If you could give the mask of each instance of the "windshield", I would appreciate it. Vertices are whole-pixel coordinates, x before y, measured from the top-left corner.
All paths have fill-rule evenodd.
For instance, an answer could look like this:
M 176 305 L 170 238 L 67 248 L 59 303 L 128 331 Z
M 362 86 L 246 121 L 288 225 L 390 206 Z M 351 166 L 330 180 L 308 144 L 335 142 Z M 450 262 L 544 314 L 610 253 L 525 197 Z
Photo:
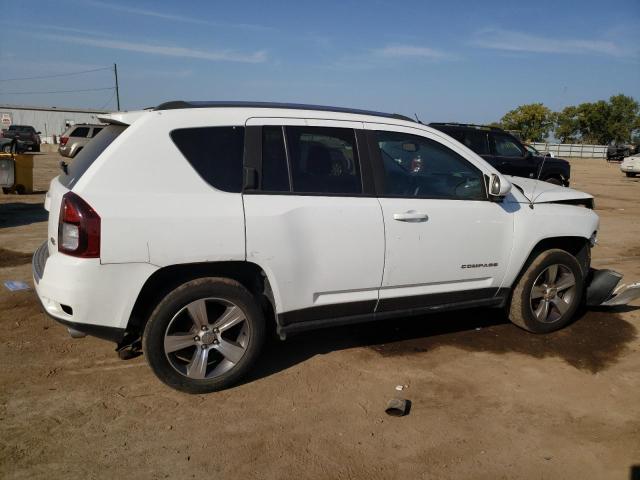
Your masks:
M 62 173 L 59 177 L 60 182 L 66 187 L 71 189 L 92 164 L 102 153 L 127 127 L 118 125 L 109 125 L 88 142 L 86 146 L 80 151 L 67 167 L 67 173 Z

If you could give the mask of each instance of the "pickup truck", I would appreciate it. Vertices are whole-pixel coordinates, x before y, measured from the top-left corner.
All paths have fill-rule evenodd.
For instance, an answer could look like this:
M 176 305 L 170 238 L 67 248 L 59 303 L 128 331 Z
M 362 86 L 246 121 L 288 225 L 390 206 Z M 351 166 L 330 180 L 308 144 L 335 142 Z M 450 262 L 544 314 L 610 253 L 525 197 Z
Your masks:
M 8 129 L 2 131 L 2 137 L 15 140 L 22 143 L 26 149 L 26 150 L 34 152 L 40 152 L 41 140 L 39 136 L 40 132 L 35 130 L 34 126 L 20 125 L 10 125 Z

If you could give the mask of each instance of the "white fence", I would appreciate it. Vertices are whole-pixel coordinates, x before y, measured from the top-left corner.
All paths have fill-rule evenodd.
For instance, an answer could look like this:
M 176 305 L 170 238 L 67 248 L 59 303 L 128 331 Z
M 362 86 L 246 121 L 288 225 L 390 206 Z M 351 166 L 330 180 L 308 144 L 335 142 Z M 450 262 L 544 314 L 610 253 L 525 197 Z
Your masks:
M 606 158 L 607 152 L 607 145 L 567 144 L 547 143 L 537 142 L 532 144 L 535 148 L 541 152 L 549 152 L 558 157 L 570 157 L 593 158 L 597 158 L 602 159 Z

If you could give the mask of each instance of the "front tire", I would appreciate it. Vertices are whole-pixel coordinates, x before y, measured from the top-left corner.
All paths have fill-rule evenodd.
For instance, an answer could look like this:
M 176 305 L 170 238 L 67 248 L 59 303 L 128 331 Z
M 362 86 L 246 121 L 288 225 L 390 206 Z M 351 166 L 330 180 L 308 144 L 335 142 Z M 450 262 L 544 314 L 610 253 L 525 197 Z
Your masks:
M 548 333 L 562 328 L 570 323 L 581 302 L 584 285 L 583 273 L 579 263 L 576 258 L 564 250 L 552 249 L 541 253 L 528 267 L 516 285 L 512 297 L 509 314 L 510 320 L 518 326 L 532 333 Z
M 144 353 L 151 368 L 158 378 L 172 388 L 189 393 L 206 393 L 225 389 L 238 382 L 250 369 L 258 358 L 265 339 L 265 322 L 262 312 L 253 296 L 239 283 L 231 279 L 211 277 L 192 280 L 182 285 L 171 292 L 156 306 L 145 328 L 142 343 Z
M 633 172 L 625 172 L 627 177 L 635 177 L 636 174 Z
M 556 177 L 550 177 L 544 180 L 547 182 L 555 185 L 562 186 L 563 186 L 563 183 L 561 179 Z

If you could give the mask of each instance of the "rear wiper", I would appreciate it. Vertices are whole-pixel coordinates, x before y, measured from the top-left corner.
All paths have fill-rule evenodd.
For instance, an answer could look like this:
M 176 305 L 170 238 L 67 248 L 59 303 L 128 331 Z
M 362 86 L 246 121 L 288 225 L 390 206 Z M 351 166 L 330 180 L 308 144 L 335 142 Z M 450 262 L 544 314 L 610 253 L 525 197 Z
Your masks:
M 61 169 L 64 173 L 64 174 L 68 175 L 68 165 L 65 161 L 61 161 L 59 165 Z

